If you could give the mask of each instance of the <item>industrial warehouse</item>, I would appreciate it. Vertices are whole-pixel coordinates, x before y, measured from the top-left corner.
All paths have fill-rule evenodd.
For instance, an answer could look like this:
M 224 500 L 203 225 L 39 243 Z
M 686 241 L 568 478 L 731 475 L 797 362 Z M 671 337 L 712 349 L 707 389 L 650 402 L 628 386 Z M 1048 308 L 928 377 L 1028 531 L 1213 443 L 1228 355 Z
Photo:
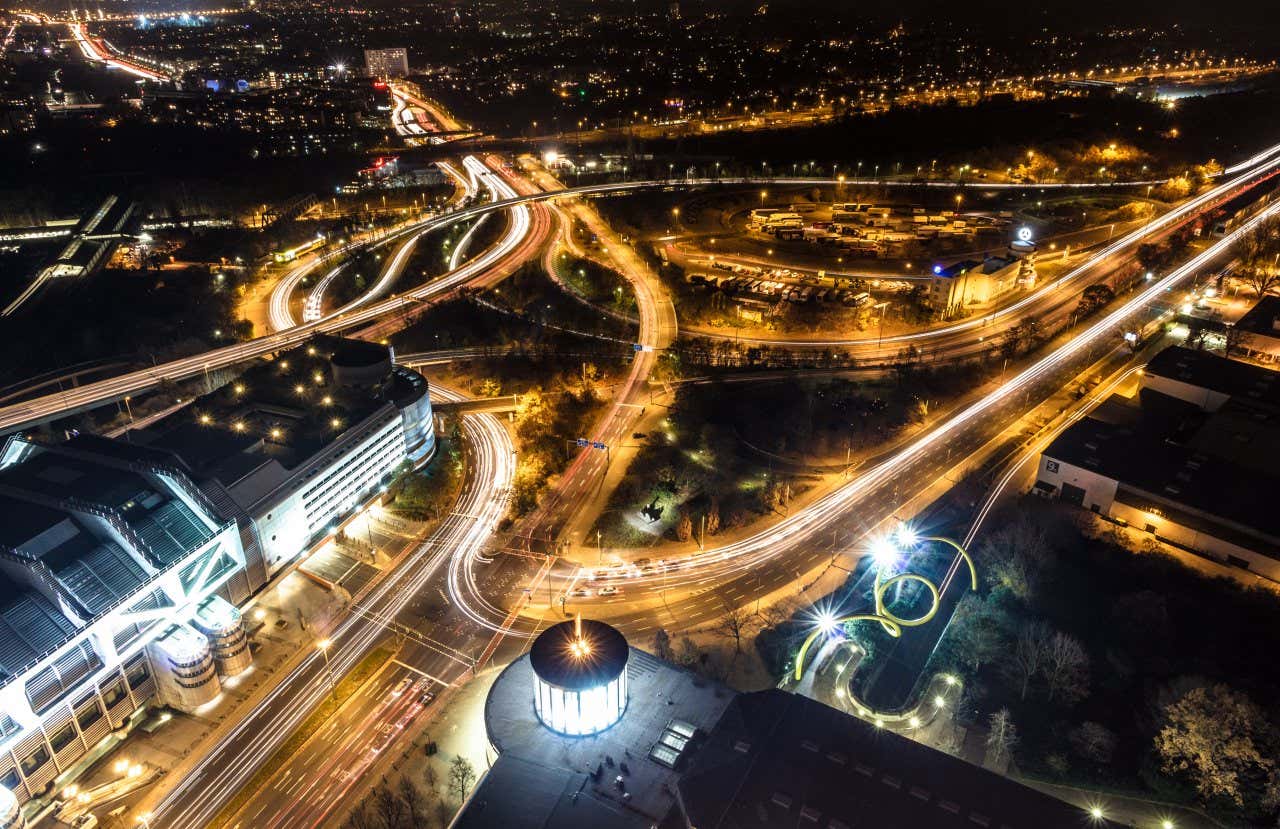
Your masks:
M 1141 529 L 1161 540 L 1273 579 L 1280 578 L 1280 523 L 1274 513 L 1254 508 L 1259 493 L 1274 491 L 1280 483 L 1274 472 L 1280 453 L 1280 375 L 1265 368 L 1187 348 L 1170 347 L 1157 354 L 1145 368 L 1137 402 L 1112 398 L 1092 414 L 1064 431 L 1041 453 L 1036 492 L 1073 503 L 1125 525 Z
M 277 357 L 248 370 L 237 382 L 192 402 L 183 412 L 119 439 L 83 435 L 53 446 L 13 435 L 0 452 L 0 754 L 0 792 L 16 806 L 49 790 L 97 757 L 103 741 L 138 724 L 149 702 L 192 714 L 218 698 L 222 680 L 244 672 L 253 660 L 238 607 L 387 485 L 398 471 L 429 459 L 435 446 L 426 379 L 395 364 L 387 347 L 329 339 Z

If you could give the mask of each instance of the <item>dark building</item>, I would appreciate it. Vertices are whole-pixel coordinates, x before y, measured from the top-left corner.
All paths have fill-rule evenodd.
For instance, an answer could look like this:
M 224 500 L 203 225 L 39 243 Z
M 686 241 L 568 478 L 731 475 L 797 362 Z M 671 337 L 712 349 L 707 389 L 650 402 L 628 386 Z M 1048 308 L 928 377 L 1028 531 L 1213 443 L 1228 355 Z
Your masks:
M 454 829 L 794 829 L 826 829 L 958 827 L 969 829 L 1076 829 L 1114 825 L 1059 800 L 806 697 L 779 690 L 741 694 L 631 647 L 608 625 L 585 621 L 575 637 L 573 621 L 548 629 L 527 654 L 507 667 L 495 683 L 485 704 L 485 731 L 499 755 L 456 819 Z M 538 696 L 548 655 L 556 678 L 587 691 L 614 683 L 613 667 L 624 666 L 623 711 L 614 724 L 587 736 L 572 737 L 541 723 Z M 599 669 L 565 671 L 601 646 Z

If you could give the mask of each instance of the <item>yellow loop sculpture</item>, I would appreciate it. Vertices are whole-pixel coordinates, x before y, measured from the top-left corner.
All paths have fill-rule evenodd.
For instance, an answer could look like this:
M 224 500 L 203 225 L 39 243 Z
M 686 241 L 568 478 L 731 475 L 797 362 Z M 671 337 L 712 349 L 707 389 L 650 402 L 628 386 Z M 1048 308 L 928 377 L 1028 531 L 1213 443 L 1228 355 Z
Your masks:
M 901 637 L 903 628 L 924 625 L 934 618 L 940 606 L 940 591 L 937 585 L 924 576 L 914 573 L 901 573 L 882 580 L 882 568 L 877 567 L 873 592 L 875 613 L 856 614 L 835 619 L 826 626 L 813 631 L 805 640 L 797 655 L 794 677 L 797 682 L 802 678 L 807 651 L 820 634 L 850 622 L 863 621 L 874 621 L 879 623 L 891 637 Z M 885 606 L 884 596 L 892 586 L 912 581 L 922 584 L 930 592 L 931 604 L 928 610 L 918 617 L 907 619 L 897 616 Z M 967 564 L 971 579 L 971 589 L 976 590 L 978 586 L 976 568 L 970 555 L 960 544 L 949 538 L 929 536 L 917 539 L 918 542 L 938 542 L 952 547 Z

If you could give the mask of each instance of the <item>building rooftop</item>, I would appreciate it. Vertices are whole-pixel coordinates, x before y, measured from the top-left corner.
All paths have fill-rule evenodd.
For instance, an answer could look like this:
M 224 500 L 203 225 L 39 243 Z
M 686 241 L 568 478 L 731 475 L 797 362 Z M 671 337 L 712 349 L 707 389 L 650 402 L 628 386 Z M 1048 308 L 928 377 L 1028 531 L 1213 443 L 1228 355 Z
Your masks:
M 501 778 L 543 792 L 539 798 L 526 798 L 527 809 L 499 803 L 512 797 L 496 783 L 492 790 L 486 782 L 456 824 L 457 829 L 497 828 L 506 829 L 575 829 L 588 826 L 598 829 L 647 827 L 660 823 L 675 805 L 676 770 L 648 756 L 674 721 L 684 730 L 704 734 L 712 728 L 734 694 L 728 688 L 661 661 L 646 652 L 631 648 L 627 660 L 629 705 L 620 721 L 605 731 L 586 737 L 564 737 L 543 726 L 533 710 L 534 677 L 528 654 L 510 664 L 494 684 L 485 704 L 485 723 L 491 744 L 501 752 L 501 757 L 518 759 L 524 762 L 507 764 Z M 619 822 L 583 822 L 583 816 L 597 817 L 619 815 Z M 697 751 L 690 745 L 684 755 Z
M 250 367 L 239 379 L 195 400 L 188 407 L 145 429 L 130 432 L 128 437 L 136 446 L 177 455 L 197 481 L 217 480 L 245 507 L 287 481 L 292 471 L 390 402 L 400 403 L 427 394 L 426 381 L 413 371 L 392 366 L 386 346 L 325 337 Z M 347 366 L 376 367 L 380 361 L 387 366 L 387 373 L 377 373 L 371 386 L 335 382 L 332 368 L 340 362 Z
M 1258 508 L 1257 493 L 1278 491 L 1280 479 L 1255 469 L 1241 467 L 1192 447 L 1178 445 L 1138 428 L 1086 418 L 1069 427 L 1044 451 L 1044 455 L 1097 473 L 1161 500 L 1191 508 L 1264 535 L 1280 538 L 1280 513 Z
M 1249 333 L 1280 338 L 1280 328 L 1276 328 L 1280 320 L 1280 297 L 1268 294 L 1261 297 L 1259 301 L 1236 322 L 1235 328 Z
M 1146 374 L 1178 381 L 1201 388 L 1209 389 L 1256 405 L 1280 410 L 1280 373 L 1263 367 L 1223 357 L 1204 351 L 1175 346 L 1165 349 L 1154 356 L 1148 363 L 1145 370 Z
M 0 679 L 7 680 L 17 675 L 41 656 L 59 645 L 76 631 L 75 625 L 43 596 L 23 587 L 0 571 Z
M 74 441 L 64 446 L 48 447 L 0 471 L 0 492 L 10 497 L 0 504 L 0 515 L 16 516 L 19 524 L 27 526 L 40 515 L 46 523 L 62 504 L 79 508 L 82 504 L 114 515 L 133 530 L 145 545 L 144 552 L 159 569 L 180 558 L 213 537 L 213 530 L 165 487 L 143 474 L 92 458 L 79 450 L 89 444 Z M 84 525 L 72 522 L 52 524 L 39 535 L 9 543 L 29 557 L 38 558 L 54 546 L 68 542 Z
M 1090 818 L 1076 807 L 810 699 L 779 690 L 740 694 L 632 648 L 628 657 L 629 705 L 623 718 L 610 729 L 590 737 L 563 737 L 540 725 L 533 709 L 533 672 L 527 654 L 506 667 L 486 699 L 485 720 L 490 742 L 501 753 L 453 825 L 459 829 L 702 829 L 795 829 L 798 825 L 823 829 L 949 827 L 1006 829 L 1080 829 Z M 1115 825 L 1101 819 L 1089 825 L 1107 827 Z
M 737 695 L 678 782 L 688 825 L 709 829 L 820 827 L 824 829 L 851 829 L 855 827 L 990 827 L 994 829 L 1080 829 L 1087 816 L 1079 809 L 1033 789 L 808 698 L 778 689 Z M 1098 820 L 1093 826 L 1115 825 Z
M 530 648 L 529 659 L 533 670 L 543 681 L 567 690 L 583 690 L 606 684 L 619 675 L 627 663 L 629 647 L 621 633 L 611 626 L 598 621 L 583 619 L 576 621 L 565 621 L 550 627 L 541 633 Z M 587 648 L 584 652 L 576 652 L 573 647 L 579 640 L 579 624 L 581 640 Z

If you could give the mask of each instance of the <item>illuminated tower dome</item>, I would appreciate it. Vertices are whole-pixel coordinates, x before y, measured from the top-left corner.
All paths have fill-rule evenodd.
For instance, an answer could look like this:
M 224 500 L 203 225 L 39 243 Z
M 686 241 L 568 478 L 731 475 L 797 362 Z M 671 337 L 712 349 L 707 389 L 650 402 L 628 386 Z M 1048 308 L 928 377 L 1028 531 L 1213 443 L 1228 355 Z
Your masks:
M 551 626 L 535 640 L 529 654 L 534 676 L 534 706 L 538 717 L 545 726 L 560 734 L 575 736 L 596 734 L 615 724 L 625 711 L 628 699 L 626 668 L 630 649 L 621 633 L 606 623 L 579 618 Z

